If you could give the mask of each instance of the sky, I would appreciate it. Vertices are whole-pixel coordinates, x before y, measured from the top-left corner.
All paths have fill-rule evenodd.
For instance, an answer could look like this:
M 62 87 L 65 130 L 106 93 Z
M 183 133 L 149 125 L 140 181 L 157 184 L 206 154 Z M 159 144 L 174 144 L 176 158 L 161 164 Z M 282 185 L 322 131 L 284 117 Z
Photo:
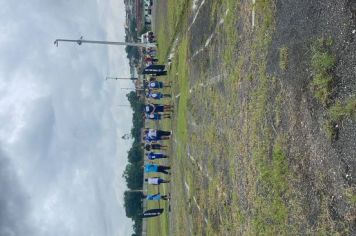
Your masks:
M 60 43 L 58 49 L 53 43 L 56 38 L 68 38 L 77 39 L 82 35 L 85 39 L 124 41 L 124 21 L 125 16 L 123 0 L 0 0 L 0 171 L 0 236 L 87 235 L 132 235 L 132 221 L 125 216 L 123 204 L 123 193 L 127 187 L 122 175 L 127 162 L 127 153 L 132 141 L 120 139 L 122 135 L 131 131 L 132 112 L 129 107 L 117 106 L 128 103 L 122 87 L 132 87 L 131 81 L 105 81 L 105 76 L 129 76 L 129 67 L 123 47 L 115 46 L 81 45 Z

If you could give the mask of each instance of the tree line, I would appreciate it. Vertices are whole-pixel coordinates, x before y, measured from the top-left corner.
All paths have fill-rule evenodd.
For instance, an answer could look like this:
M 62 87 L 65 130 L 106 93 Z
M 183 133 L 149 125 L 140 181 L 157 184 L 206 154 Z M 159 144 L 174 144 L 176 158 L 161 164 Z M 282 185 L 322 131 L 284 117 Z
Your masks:
M 138 236 L 142 234 L 142 219 L 138 216 L 143 213 L 143 208 L 141 199 L 142 193 L 131 191 L 134 190 L 141 190 L 143 187 L 143 157 L 144 153 L 141 144 L 141 130 L 144 125 L 142 117 L 142 113 L 144 106 L 143 101 L 138 97 L 134 91 L 132 91 L 126 95 L 128 99 L 133 110 L 133 119 L 132 117 L 133 126 L 131 130 L 131 135 L 134 141 L 131 148 L 128 152 L 128 163 L 122 176 L 126 179 L 127 186 L 129 190 L 124 193 L 124 204 L 127 217 L 132 219 L 134 222 L 133 228 L 135 233 L 131 236 Z

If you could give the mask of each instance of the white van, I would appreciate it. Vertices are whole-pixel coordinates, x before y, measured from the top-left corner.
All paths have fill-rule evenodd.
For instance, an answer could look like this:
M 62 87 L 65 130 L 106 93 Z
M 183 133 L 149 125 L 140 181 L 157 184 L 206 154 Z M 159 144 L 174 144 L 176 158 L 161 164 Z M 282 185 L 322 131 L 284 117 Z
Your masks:
M 152 6 L 153 4 L 153 0 L 144 0 L 144 4 L 146 5 L 147 3 L 148 6 Z
M 156 41 L 154 33 L 151 31 L 149 31 L 141 35 L 141 42 L 144 43 L 155 43 Z M 153 41 L 152 38 L 150 41 L 149 39 L 150 37 L 151 39 L 153 35 Z
M 151 24 L 151 16 L 149 15 L 145 15 L 144 20 L 146 24 Z

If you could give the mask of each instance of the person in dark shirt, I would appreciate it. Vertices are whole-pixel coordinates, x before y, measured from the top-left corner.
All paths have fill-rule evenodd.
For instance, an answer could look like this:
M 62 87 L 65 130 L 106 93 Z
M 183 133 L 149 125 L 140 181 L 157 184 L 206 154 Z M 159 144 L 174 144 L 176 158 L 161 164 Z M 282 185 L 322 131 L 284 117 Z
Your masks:
M 155 144 L 144 144 L 144 148 L 146 151 L 155 150 L 166 150 L 168 146 L 159 144 L 157 143 L 153 143 Z
M 153 89 L 160 89 L 166 87 L 171 87 L 171 85 L 170 84 L 166 84 L 166 86 L 163 82 L 159 81 L 152 81 L 148 83 L 148 88 Z
M 150 160 L 160 159 L 164 158 L 168 158 L 168 156 L 162 153 L 158 153 L 151 152 L 147 153 L 146 154 L 147 158 Z
M 146 104 L 144 109 L 145 109 L 146 114 L 147 113 L 152 113 L 150 114 L 154 113 L 163 112 L 168 112 L 172 111 L 172 106 L 170 105 L 151 104 Z
M 160 120 L 165 118 L 170 119 L 171 117 L 172 116 L 168 113 L 158 114 L 160 113 L 156 113 L 150 114 L 152 113 L 147 114 L 147 113 L 143 115 L 145 119 L 154 120 Z
M 169 98 L 172 96 L 169 94 L 164 94 L 160 92 L 154 92 L 150 91 L 146 94 L 146 98 L 150 99 L 154 99 L 158 100 L 164 98 Z

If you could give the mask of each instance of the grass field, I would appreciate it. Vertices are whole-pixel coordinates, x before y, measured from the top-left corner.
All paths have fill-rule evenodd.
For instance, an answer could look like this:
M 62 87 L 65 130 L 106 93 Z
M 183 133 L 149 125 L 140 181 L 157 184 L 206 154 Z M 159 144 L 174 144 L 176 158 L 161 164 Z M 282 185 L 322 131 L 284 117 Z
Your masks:
M 296 134 L 303 122 L 290 99 L 286 99 L 290 93 L 281 77 L 268 73 L 267 57 L 276 25 L 276 10 L 275 1 L 271 0 L 242 1 L 238 0 L 227 0 L 205 1 L 169 0 L 158 18 L 158 37 L 160 61 L 166 63 L 168 57 L 172 57 L 168 79 L 174 83 L 172 90 L 175 111 L 172 126 L 173 132 L 171 165 L 173 170 L 171 187 L 172 199 L 171 204 L 172 210 L 171 215 L 149 222 L 149 235 L 285 235 L 314 234 L 323 235 L 330 233 L 348 234 L 353 220 L 352 213 L 354 190 L 349 188 L 342 193 L 349 202 L 349 208 L 344 221 L 337 222 L 331 218 L 330 197 L 326 191 L 329 179 L 321 168 L 306 174 L 304 170 L 310 167 L 309 155 L 314 154 L 297 147 L 300 140 Z M 333 121 L 347 117 L 354 117 L 354 97 L 346 102 L 333 104 L 326 115 Z M 275 64 L 284 74 L 290 67 L 292 54 L 289 45 L 282 45 L 278 50 Z M 311 70 L 317 70 L 327 58 L 310 55 L 312 59 Z M 333 58 L 328 61 L 328 67 L 321 73 L 325 74 L 336 64 Z M 324 55 L 323 52 L 312 50 L 311 53 Z M 317 203 L 316 206 L 309 202 L 310 198 Z M 252 11 L 255 16 L 251 27 Z
M 159 201 L 147 201 L 147 209 L 159 208 L 163 208 L 164 210 L 163 214 L 158 217 L 149 218 L 145 219 L 147 224 L 147 228 L 146 231 L 147 235 L 168 235 L 169 231 L 169 202 L 164 200 Z M 147 192 L 152 194 L 156 193 L 160 193 L 162 195 L 168 195 L 170 192 L 170 184 L 163 184 L 159 185 L 147 185 Z M 166 119 L 163 120 L 158 123 L 160 124 L 150 121 L 150 127 L 153 128 L 165 130 L 171 130 L 171 121 Z M 164 179 L 170 179 L 170 175 L 160 174 L 155 174 L 146 174 L 146 177 L 160 177 Z M 168 166 L 171 164 L 169 160 L 164 159 L 157 161 L 155 163 Z M 169 99 L 163 99 L 165 105 L 170 103 Z M 170 146 L 168 141 L 163 141 L 161 144 Z M 166 88 L 162 91 L 165 93 L 169 93 L 170 92 L 168 88 Z M 171 157 L 171 150 L 170 147 L 166 152 Z

